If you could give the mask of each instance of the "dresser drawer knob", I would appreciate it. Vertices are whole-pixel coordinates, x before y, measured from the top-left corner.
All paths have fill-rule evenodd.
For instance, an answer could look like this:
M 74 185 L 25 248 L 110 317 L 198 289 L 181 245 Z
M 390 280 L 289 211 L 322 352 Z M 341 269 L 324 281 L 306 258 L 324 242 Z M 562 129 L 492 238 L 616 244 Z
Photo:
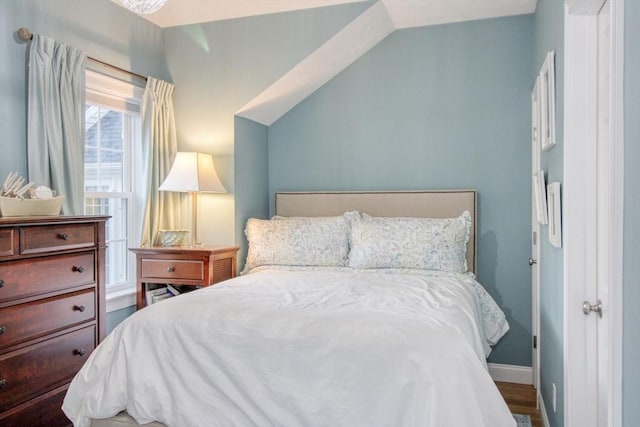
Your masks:
M 4 334 L 6 331 L 6 327 L 4 326 L 0 326 L 0 335 Z
M 175 272 L 175 267 L 171 266 L 167 268 L 167 272 L 171 273 Z
M 68 235 L 65 233 L 63 233 L 58 235 L 59 239 L 64 240 L 64 241 L 68 240 Z
M 4 388 L 5 386 L 6 388 L 7 382 L 4 378 L 3 378 L 1 379 L 0 380 L 0 389 Z
M 0 288 L 4 287 L 5 283 L 3 279 L 2 281 L 0 278 Z
M 79 273 L 83 273 L 85 270 L 83 266 L 74 266 L 72 270 Z
M 73 354 L 75 355 L 84 356 L 86 353 L 85 349 L 74 349 Z
M 74 305 L 73 309 L 80 312 L 84 312 L 86 308 L 84 307 L 86 306 L 80 305 Z

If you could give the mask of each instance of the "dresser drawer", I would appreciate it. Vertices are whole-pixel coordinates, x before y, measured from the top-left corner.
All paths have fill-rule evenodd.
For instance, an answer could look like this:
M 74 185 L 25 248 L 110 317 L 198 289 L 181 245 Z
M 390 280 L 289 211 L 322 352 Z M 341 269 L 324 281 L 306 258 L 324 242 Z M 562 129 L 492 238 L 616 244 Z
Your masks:
M 96 236 L 94 224 L 61 224 L 59 225 L 35 226 L 28 226 L 20 228 L 20 254 L 30 254 L 62 250 L 92 247 L 96 244 Z
M 10 256 L 15 254 L 14 241 L 14 228 L 4 228 L 0 230 L 0 256 Z
M 0 264 L 0 303 L 6 302 L 20 298 L 43 294 L 95 282 L 95 252 L 80 253 L 45 257 L 36 259 L 7 262 Z
M 0 388 L 0 412 L 19 404 L 67 382 L 73 377 L 82 366 L 95 346 L 95 327 L 91 326 L 53 338 L 49 340 L 0 356 L 0 381 L 5 380 L 4 387 Z
M 72 426 L 71 421 L 66 417 L 61 408 L 68 386 L 68 385 L 57 388 L 43 395 L 0 414 L 0 426 L 5 427 L 55 427 Z
M 199 280 L 203 280 L 203 261 L 178 260 L 144 259 L 141 259 L 141 276 L 144 278 L 178 279 Z
M 91 289 L 84 291 L 76 292 L 23 304 L 16 305 L 0 309 L 0 350 L 8 347 L 48 333 L 95 319 L 95 291 Z

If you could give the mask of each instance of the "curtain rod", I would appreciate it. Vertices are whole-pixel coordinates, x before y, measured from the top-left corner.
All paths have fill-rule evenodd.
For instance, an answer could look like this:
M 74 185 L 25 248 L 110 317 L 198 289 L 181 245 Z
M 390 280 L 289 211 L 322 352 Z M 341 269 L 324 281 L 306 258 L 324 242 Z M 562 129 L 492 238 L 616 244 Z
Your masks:
M 96 63 L 100 65 L 117 71 L 122 72 L 141 79 L 147 82 L 147 77 L 130 71 L 113 65 L 94 58 L 87 55 L 87 59 L 92 62 Z M 33 39 L 33 35 L 26 27 L 22 27 L 17 30 L 18 37 L 25 41 L 30 41 Z

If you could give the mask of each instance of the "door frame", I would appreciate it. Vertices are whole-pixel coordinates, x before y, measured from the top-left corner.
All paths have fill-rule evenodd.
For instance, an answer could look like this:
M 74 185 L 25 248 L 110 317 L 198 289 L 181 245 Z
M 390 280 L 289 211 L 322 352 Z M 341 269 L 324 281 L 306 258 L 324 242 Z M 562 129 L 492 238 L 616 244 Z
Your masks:
M 535 389 L 539 391 L 540 383 L 540 347 L 541 343 L 540 330 L 540 314 L 539 310 L 540 292 L 540 256 L 541 248 L 540 226 L 537 217 L 535 194 L 533 180 L 531 192 L 532 196 L 531 215 L 531 257 L 534 261 L 533 265 L 530 263 L 531 270 L 532 290 L 532 340 L 536 340 L 532 343 L 532 381 Z M 532 176 L 540 171 L 541 157 L 541 147 L 539 135 L 539 78 L 536 78 L 531 96 L 532 115 L 531 132 L 530 138 L 532 153 L 531 172 Z M 541 395 L 537 391 L 536 396 Z
M 624 2 L 611 0 L 611 35 L 612 39 L 611 66 L 611 152 L 606 160 L 609 174 L 596 174 L 598 161 L 603 161 L 597 154 L 597 41 L 597 14 L 605 0 L 567 0 L 565 11 L 564 146 L 563 166 L 564 180 L 563 210 L 564 256 L 563 287 L 564 348 L 563 355 L 564 377 L 564 425 L 594 426 L 597 422 L 598 408 L 606 404 L 608 426 L 621 427 L 622 413 L 622 317 L 623 188 L 624 158 L 623 112 Z M 585 316 L 581 309 L 583 300 L 593 301 L 602 298 L 604 315 L 598 322 L 604 322 L 609 337 L 605 348 L 598 349 L 595 337 L 595 315 Z M 599 395 L 596 385 L 597 351 L 605 351 L 608 364 L 599 381 L 605 383 L 604 393 Z M 605 295 L 595 295 L 597 273 L 606 270 L 607 283 Z M 604 209 L 597 196 L 597 187 L 610 190 L 610 209 Z M 599 245 L 608 245 L 611 255 L 604 263 L 596 250 Z M 606 232 L 597 237 L 598 224 L 606 224 Z

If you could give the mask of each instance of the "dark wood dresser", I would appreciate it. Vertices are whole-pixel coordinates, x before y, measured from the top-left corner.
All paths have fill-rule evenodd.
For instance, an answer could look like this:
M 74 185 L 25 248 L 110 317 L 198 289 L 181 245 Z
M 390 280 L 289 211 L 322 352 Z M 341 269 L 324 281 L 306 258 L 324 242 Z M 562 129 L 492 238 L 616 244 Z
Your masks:
M 93 350 L 106 334 L 105 309 L 105 223 L 109 217 L 99 216 L 0 218 L 0 426 L 58 426 L 71 425 L 60 409 L 69 383 Z

